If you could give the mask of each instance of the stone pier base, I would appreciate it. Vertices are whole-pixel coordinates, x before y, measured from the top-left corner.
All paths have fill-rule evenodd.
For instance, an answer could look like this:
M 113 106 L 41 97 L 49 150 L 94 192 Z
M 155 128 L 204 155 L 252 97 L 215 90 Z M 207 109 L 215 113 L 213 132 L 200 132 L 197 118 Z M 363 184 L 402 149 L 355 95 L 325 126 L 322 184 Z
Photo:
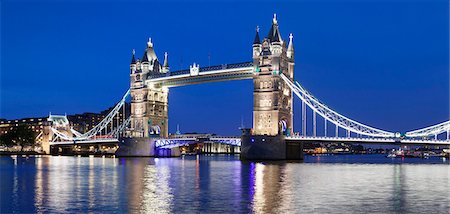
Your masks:
M 119 147 L 115 155 L 119 157 L 153 157 L 154 155 L 154 141 L 150 138 L 120 138 L 119 141 Z
M 243 134 L 241 138 L 241 152 L 240 159 L 243 160 L 303 160 L 303 145 L 300 143 L 292 143 L 284 141 L 284 136 L 280 135 L 275 136 Z
M 119 157 L 177 157 L 181 155 L 179 148 L 163 149 L 159 149 L 155 148 L 155 138 L 120 138 L 119 141 L 119 147 L 115 155 Z

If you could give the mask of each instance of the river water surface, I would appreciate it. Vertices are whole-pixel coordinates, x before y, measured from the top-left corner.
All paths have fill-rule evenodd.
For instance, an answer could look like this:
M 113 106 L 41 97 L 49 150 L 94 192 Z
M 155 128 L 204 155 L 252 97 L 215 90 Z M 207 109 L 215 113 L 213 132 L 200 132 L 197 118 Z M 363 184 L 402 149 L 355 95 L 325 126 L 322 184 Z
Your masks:
M 189 156 L 178 158 L 118 158 L 45 156 L 39 157 L 0 157 L 0 179 L 1 188 L 0 209 L 2 213 L 19 212 L 86 213 L 90 212 L 121 213 L 127 212 L 140 213 L 289 213 L 450 213 L 450 165 L 448 160 L 439 158 L 427 159 L 391 159 L 378 155 L 306 156 L 305 162 L 241 162 L 238 156 L 216 155 L 214 156 Z

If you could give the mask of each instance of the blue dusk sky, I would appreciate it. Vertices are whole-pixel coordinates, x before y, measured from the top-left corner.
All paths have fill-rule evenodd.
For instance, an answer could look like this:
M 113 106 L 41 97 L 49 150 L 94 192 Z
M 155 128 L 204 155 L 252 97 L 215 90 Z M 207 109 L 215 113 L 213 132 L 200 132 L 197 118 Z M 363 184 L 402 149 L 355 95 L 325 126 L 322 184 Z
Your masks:
M 8 119 L 46 116 L 50 112 L 55 114 L 91 112 L 98 112 L 114 105 L 129 87 L 129 66 L 132 49 L 136 48 L 137 58 L 142 56 L 148 37 L 152 38 L 158 56 L 161 61 L 166 50 L 169 54 L 169 62 L 172 71 L 186 68 L 194 62 L 204 66 L 209 65 L 208 54 L 212 65 L 250 61 L 252 56 L 252 45 L 256 25 L 260 26 L 262 36 L 266 36 L 271 25 L 273 13 L 277 14 L 283 40 L 287 40 L 289 33 L 293 33 L 295 48 L 295 78 L 315 96 L 340 113 L 365 124 L 390 131 L 406 131 L 439 123 L 449 119 L 449 6 L 447 0 L 381 0 L 341 1 L 337 0 L 301 1 L 203 1 L 189 2 L 179 1 L 41 1 L 1 0 L 1 84 L 0 117 Z M 244 80 L 187 86 L 171 89 L 169 100 L 169 131 L 174 132 L 178 123 L 182 132 L 205 132 L 226 135 L 238 135 L 242 117 L 246 127 L 252 126 L 253 85 L 251 80 Z M 300 101 L 295 98 L 294 113 L 294 130 L 298 131 L 300 127 Z

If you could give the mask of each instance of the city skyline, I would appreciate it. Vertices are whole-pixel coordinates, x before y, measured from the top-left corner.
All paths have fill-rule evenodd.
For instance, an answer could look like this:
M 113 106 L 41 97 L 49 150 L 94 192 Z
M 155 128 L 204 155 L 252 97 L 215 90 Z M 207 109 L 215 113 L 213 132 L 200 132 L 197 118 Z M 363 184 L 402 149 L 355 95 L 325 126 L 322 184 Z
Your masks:
M 268 33 L 273 12 L 277 13 L 283 39 L 287 41 L 289 33 L 293 33 L 296 52 L 295 78 L 327 105 L 349 117 L 376 127 L 392 131 L 406 131 L 439 123 L 449 118 L 448 71 L 448 8 L 440 9 L 446 2 L 437 1 L 429 3 L 420 2 L 350 3 L 343 5 L 331 2 L 326 7 L 310 2 L 300 2 L 295 9 L 304 12 L 298 14 L 286 5 L 259 6 L 248 3 L 235 9 L 226 4 L 222 7 L 200 4 L 182 4 L 171 8 L 175 13 L 180 12 L 181 16 L 170 17 L 161 11 L 149 14 L 148 21 L 144 21 L 143 14 L 132 14 L 137 23 L 126 16 L 109 16 L 107 11 L 98 16 L 97 10 L 101 5 L 97 3 L 82 4 L 66 3 L 53 4 L 47 9 L 43 3 L 18 7 L 9 1 L 2 5 L 2 89 L 1 116 L 10 119 L 45 115 L 49 112 L 67 113 L 98 112 L 114 104 L 129 87 L 129 65 L 132 49 L 136 48 L 137 58 L 142 55 L 148 37 L 152 37 L 159 60 L 163 61 L 163 52 L 168 51 L 171 71 L 185 69 L 195 62 L 203 66 L 251 60 L 251 46 L 256 26 L 260 27 L 262 37 Z M 252 127 L 252 81 L 238 81 L 187 86 L 171 89 L 169 97 L 169 131 L 174 133 L 178 123 L 185 132 L 195 131 L 225 134 L 237 133 L 242 117 L 247 127 Z M 118 2 L 104 6 L 111 12 L 126 12 L 130 5 Z M 38 13 L 55 8 L 55 14 L 39 18 L 47 20 L 31 19 Z M 299 124 L 299 100 L 294 102 L 294 120 Z M 220 17 L 215 14 L 219 9 L 230 14 Z M 249 7 L 259 12 L 247 17 Z M 28 31 L 34 32 L 38 35 L 24 35 Z M 15 70 L 19 70 L 24 74 L 19 76 Z M 136 4 L 146 5 L 151 3 L 141 2 Z M 70 6 L 70 11 L 61 15 Z M 23 97 L 32 98 L 24 102 Z M 374 19 L 374 12 L 380 16 Z M 314 13 L 320 11 L 321 16 Z

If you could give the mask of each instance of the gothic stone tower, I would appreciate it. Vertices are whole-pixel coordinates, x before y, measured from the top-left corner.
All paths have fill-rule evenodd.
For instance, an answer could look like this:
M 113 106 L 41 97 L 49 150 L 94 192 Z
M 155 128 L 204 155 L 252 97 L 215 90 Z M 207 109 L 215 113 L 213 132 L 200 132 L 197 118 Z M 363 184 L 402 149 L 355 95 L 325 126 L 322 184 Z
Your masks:
M 131 133 L 128 134 L 132 137 L 146 137 L 153 136 L 168 137 L 168 89 L 162 86 L 149 83 L 147 85 L 146 80 L 152 76 L 168 72 L 169 68 L 168 63 L 167 53 L 165 53 L 164 65 L 160 64 L 155 53 L 151 39 L 148 40 L 147 47 L 141 60 L 139 59 L 135 60 L 135 54 L 134 49 L 130 67 L 131 107 Z
M 266 135 L 273 136 L 281 134 L 289 135 L 293 127 L 293 110 L 292 105 L 293 99 L 291 90 L 284 82 L 279 75 L 282 73 L 293 80 L 294 66 L 294 52 L 292 40 L 292 33 L 289 37 L 289 43 L 287 47 L 285 41 L 282 40 L 280 33 L 276 15 L 274 15 L 272 26 L 267 37 L 260 41 L 259 34 L 259 29 L 257 28 L 256 34 L 253 45 L 253 62 L 255 69 L 255 74 L 253 79 L 254 87 L 253 127 L 253 135 Z

